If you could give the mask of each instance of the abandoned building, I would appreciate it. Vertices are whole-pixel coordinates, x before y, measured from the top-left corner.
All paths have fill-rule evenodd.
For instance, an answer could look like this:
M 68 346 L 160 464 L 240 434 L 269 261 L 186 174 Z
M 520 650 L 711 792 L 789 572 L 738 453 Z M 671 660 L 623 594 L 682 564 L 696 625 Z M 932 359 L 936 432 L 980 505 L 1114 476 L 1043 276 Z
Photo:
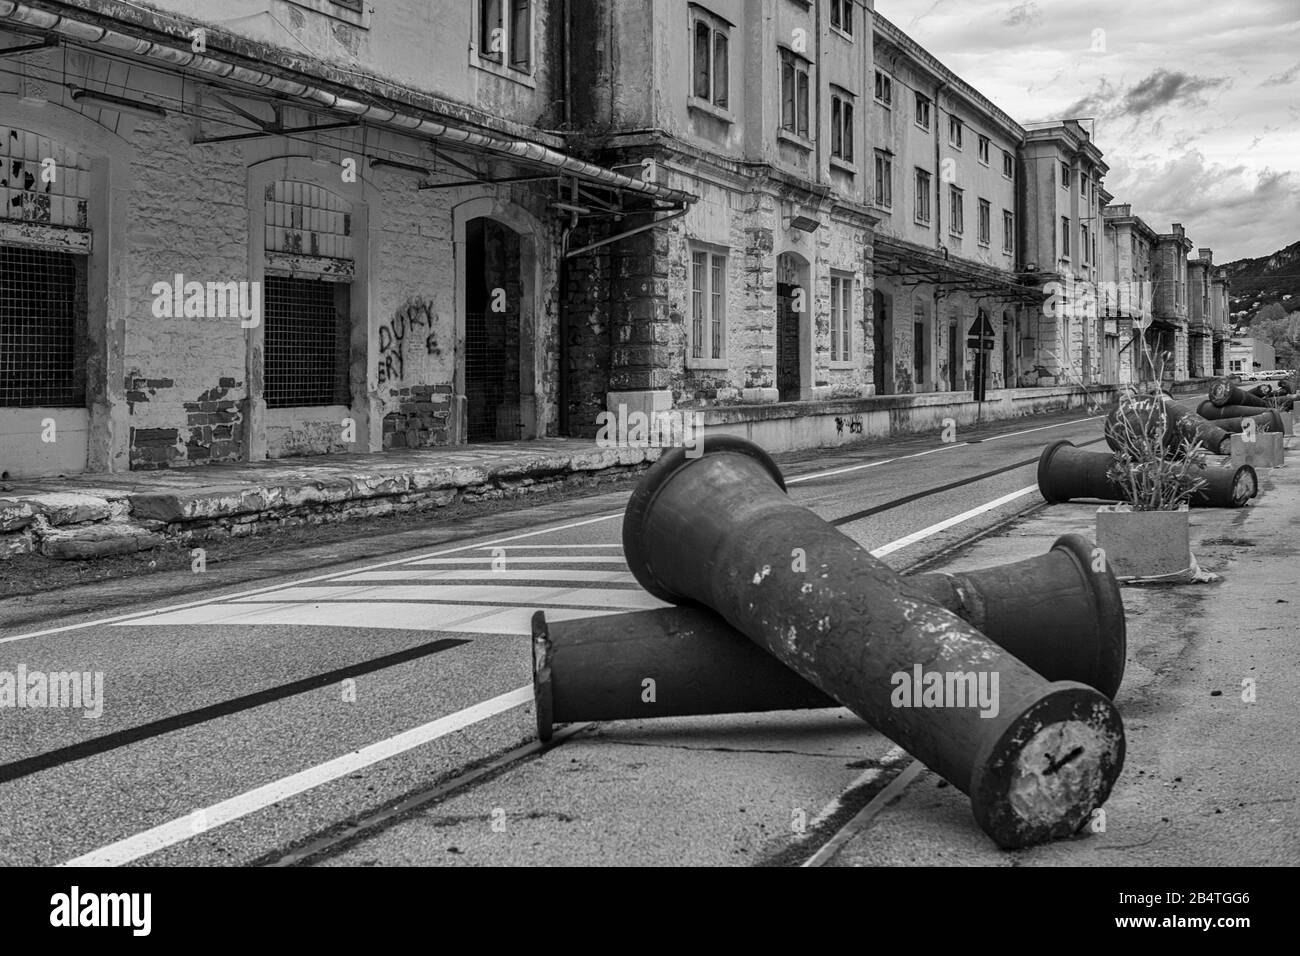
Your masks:
M 113 0 L 0 0 L 0 476 L 56 475 L 595 434 L 603 411 L 699 411 L 709 433 L 739 433 L 777 450 L 1071 405 L 1139 374 L 1124 350 L 1142 323 L 1045 316 L 1045 283 L 1053 278 L 1101 279 L 1113 273 L 1102 153 L 1077 121 L 1024 128 L 861 0 L 619 0 L 404 0 L 375 7 L 353 0 L 269 0 L 235 20 L 217 0 L 159 0 L 150 7 Z M 1214 316 L 1227 281 L 1194 264 L 1200 304 L 1188 312 L 1187 241 L 1180 235 L 1150 239 L 1159 324 L 1185 375 L 1219 365 L 1224 352 Z

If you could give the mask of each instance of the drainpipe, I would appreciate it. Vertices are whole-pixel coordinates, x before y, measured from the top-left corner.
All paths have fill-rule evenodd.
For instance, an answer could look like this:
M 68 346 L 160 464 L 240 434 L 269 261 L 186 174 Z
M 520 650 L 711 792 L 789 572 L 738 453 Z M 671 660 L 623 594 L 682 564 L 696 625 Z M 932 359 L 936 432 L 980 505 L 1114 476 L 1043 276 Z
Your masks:
M 949 85 L 946 80 L 937 84 L 934 91 L 933 105 L 935 175 L 935 205 L 936 247 L 943 250 L 945 259 L 948 259 L 948 251 L 942 240 L 942 186 L 940 101 L 939 96 Z M 937 349 L 938 333 L 941 326 L 939 308 L 941 299 L 940 286 L 936 285 L 932 294 L 933 302 L 932 323 L 933 321 L 932 349 Z M 934 392 L 938 392 L 937 371 L 939 364 L 937 360 L 938 356 L 932 356 L 933 360 L 930 364 L 935 372 L 932 376 Z
M 569 312 L 568 289 L 569 264 L 567 257 L 571 228 L 566 226 L 561 232 L 561 245 L 557 279 L 558 285 L 557 333 L 558 343 L 558 371 L 559 379 L 557 392 L 558 410 L 557 430 L 561 436 L 568 437 L 570 433 L 569 401 L 570 397 L 569 366 Z M 563 0 L 562 56 L 563 68 L 562 88 L 563 92 L 563 129 L 571 130 L 572 110 L 571 98 L 572 90 L 571 63 L 571 0 Z

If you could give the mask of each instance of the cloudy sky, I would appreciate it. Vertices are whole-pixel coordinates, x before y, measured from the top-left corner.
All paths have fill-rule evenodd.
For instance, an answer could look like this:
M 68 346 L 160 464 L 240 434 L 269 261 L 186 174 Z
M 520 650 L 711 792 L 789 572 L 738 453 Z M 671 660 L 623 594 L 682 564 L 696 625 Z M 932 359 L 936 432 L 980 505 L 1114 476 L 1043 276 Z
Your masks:
M 1181 0 L 876 0 L 876 9 L 1021 123 L 1073 117 L 1095 117 L 1095 137 L 1111 168 L 1105 183 L 1118 203 L 1131 202 L 1135 212 L 1157 231 L 1167 231 L 1171 222 L 1182 222 L 1196 247 L 1212 246 L 1216 262 L 1267 255 L 1300 239 L 1300 0 L 1241 0 L 1237 4 Z

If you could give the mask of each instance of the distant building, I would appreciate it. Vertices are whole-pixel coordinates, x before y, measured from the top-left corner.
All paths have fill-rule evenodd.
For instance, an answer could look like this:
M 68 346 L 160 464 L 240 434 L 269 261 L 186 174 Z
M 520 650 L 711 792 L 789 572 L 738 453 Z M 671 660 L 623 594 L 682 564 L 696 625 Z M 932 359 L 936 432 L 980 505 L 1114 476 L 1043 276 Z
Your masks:
M 1228 350 L 1228 374 L 1237 374 L 1274 370 L 1276 362 L 1274 346 L 1253 337 L 1233 337 Z

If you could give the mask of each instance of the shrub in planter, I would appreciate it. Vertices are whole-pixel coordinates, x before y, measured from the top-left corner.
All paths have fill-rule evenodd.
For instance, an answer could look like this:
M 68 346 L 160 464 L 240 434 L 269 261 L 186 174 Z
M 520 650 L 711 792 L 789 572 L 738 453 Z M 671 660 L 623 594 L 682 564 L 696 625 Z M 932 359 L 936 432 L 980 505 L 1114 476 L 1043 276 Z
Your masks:
M 1130 388 L 1121 393 L 1118 411 L 1107 419 L 1107 436 L 1116 453 L 1107 475 L 1126 499 L 1121 504 L 1099 508 L 1097 522 L 1097 542 L 1116 577 L 1122 580 L 1188 580 L 1199 573 L 1189 548 L 1188 502 L 1206 482 L 1199 475 L 1207 465 L 1202 445 L 1170 428 L 1171 410 L 1161 397 L 1141 394 Z

